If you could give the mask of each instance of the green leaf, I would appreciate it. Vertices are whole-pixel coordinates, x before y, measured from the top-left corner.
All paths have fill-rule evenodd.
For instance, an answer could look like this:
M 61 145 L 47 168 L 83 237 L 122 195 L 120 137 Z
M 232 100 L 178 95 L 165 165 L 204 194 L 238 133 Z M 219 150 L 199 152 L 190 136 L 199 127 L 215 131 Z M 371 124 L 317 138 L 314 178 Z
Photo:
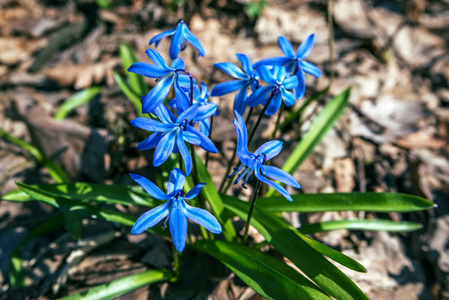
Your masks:
M 397 222 L 389 220 L 368 220 L 364 219 L 360 220 L 358 219 L 356 220 L 344 220 L 321 222 L 313 224 L 303 226 L 298 229 L 301 233 L 308 234 L 313 234 L 319 232 L 343 229 L 355 230 L 370 231 L 380 231 L 401 232 L 405 232 L 417 230 L 423 227 L 421 224 L 413 222 L 401 221 L 403 222 Z
M 45 166 L 48 170 L 50 175 L 55 181 L 60 183 L 65 182 L 69 182 L 69 179 L 66 173 L 56 164 L 52 161 L 45 157 L 45 156 L 40 150 L 33 146 L 18 138 L 11 135 L 4 131 L 5 130 L 0 129 L 0 137 L 4 138 L 8 141 L 17 145 L 23 149 L 27 151 L 39 162 Z
M 86 291 L 76 294 L 61 298 L 59 299 L 70 300 L 89 300 L 112 299 L 137 289 L 143 286 L 162 281 L 169 281 L 174 277 L 174 273 L 172 271 L 165 269 L 159 269 L 157 270 L 152 270 L 132 275 L 112 281 L 108 283 L 100 285 Z
M 222 199 L 218 193 L 210 175 L 207 169 L 202 161 L 199 156 L 195 154 L 196 155 L 196 159 L 199 178 L 199 182 L 207 184 L 201 189 L 201 192 L 210 204 L 212 211 L 214 215 L 223 227 L 223 235 L 227 241 L 235 241 L 237 236 L 231 220 L 228 215 L 227 211 L 225 211 Z M 186 186 L 189 190 L 194 187 L 192 178 L 188 177 L 186 181 Z
M 136 219 L 135 217 L 113 210 L 105 208 L 93 206 L 78 200 L 67 199 L 51 193 L 47 191 L 41 190 L 36 187 L 17 182 L 18 188 L 32 197 L 30 198 L 41 201 L 61 209 L 65 209 L 73 207 L 73 210 L 76 210 L 76 213 L 81 213 L 86 216 L 94 218 L 100 217 L 108 221 L 119 223 L 124 225 L 131 226 L 135 223 Z M 169 237 L 169 232 L 158 227 L 153 227 L 147 230 L 149 232 L 153 232 L 165 237 Z
M 55 120 L 62 120 L 66 118 L 70 111 L 90 101 L 97 95 L 102 91 L 101 87 L 92 87 L 87 89 L 86 89 L 79 92 L 73 96 L 67 99 L 59 108 L 54 117 Z
M 318 145 L 342 114 L 349 102 L 350 88 L 349 88 L 331 100 L 323 109 L 315 119 L 302 140 L 298 144 L 282 167 L 283 170 L 290 174 L 294 172 L 301 164 L 312 152 L 314 148 Z M 267 197 L 275 195 L 275 190 L 271 188 L 267 193 Z
M 292 195 L 294 202 L 287 202 L 283 196 L 278 196 L 267 198 L 258 199 L 258 206 L 269 212 L 315 212 L 338 211 L 361 211 L 384 212 L 409 212 L 429 209 L 435 206 L 433 203 L 417 196 L 397 193 L 376 193 L 372 192 L 360 193 L 356 192 L 352 193 L 310 194 L 302 194 Z
M 329 299 L 329 297 L 320 290 L 306 278 L 287 265 L 283 262 L 261 252 L 239 244 L 221 241 L 203 240 L 195 243 L 193 247 L 206 253 L 214 257 L 230 268 L 235 274 L 262 296 L 268 299 Z
M 128 82 L 131 89 L 135 94 L 140 95 L 144 95 L 148 94 L 149 90 L 144 81 L 144 77 L 135 73 L 127 72 Z M 126 70 L 134 63 L 138 61 L 135 54 L 133 50 L 130 46 L 125 43 L 121 43 L 119 53 L 120 51 L 120 56 L 122 61 L 123 67 Z
M 62 184 L 47 184 L 35 185 L 31 186 L 37 191 L 41 191 L 44 193 L 49 193 L 54 197 L 61 197 L 77 201 L 90 203 L 94 202 L 103 202 L 109 204 L 137 205 L 150 206 L 154 207 L 161 203 L 161 202 L 152 198 L 139 186 L 110 185 L 85 183 L 77 182 L 78 183 Z M 9 201 L 20 202 L 33 200 L 35 199 L 22 190 L 14 190 L 3 196 L 3 199 Z
M 13 251 L 10 258 L 8 271 L 9 275 L 10 283 L 13 288 L 26 287 L 25 278 L 22 267 L 23 260 L 21 256 L 21 252 L 24 245 L 28 242 L 34 238 L 47 233 L 55 231 L 63 226 L 63 215 L 59 214 L 39 225 L 24 238 L 16 247 Z
M 110 9 L 115 6 L 114 5 L 114 4 L 113 0 L 95 0 L 96 3 L 100 8 L 105 9 Z
M 122 91 L 125 95 L 131 102 L 134 106 L 137 114 L 140 118 L 141 117 L 143 116 L 142 111 L 142 104 L 141 100 L 139 96 L 133 92 L 131 88 L 120 75 L 116 72 L 115 73 L 114 71 L 113 76 L 117 84 Z
M 265 238 L 271 244 L 283 255 L 289 259 L 322 289 L 337 299 L 367 299 L 366 295 L 343 273 L 313 248 L 304 240 L 303 235 L 298 232 L 284 221 L 264 211 L 256 206 L 254 209 L 251 223 Z M 249 203 L 237 200 L 229 196 L 225 203 L 225 207 L 242 218 L 246 218 L 249 207 Z M 338 261 L 346 266 L 345 261 Z M 362 271 L 365 268 L 361 267 Z

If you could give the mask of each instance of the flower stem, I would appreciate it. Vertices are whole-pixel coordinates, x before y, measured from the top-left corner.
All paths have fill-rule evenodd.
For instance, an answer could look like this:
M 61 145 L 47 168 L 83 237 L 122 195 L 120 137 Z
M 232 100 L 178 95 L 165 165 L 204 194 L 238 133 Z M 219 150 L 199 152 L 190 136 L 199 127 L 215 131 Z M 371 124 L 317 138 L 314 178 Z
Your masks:
M 280 122 L 281 117 L 283 113 L 285 107 L 285 103 L 283 102 L 282 102 L 280 110 L 278 114 L 278 115 L 274 131 L 273 132 L 271 138 L 272 140 L 275 139 L 278 129 Z
M 229 180 L 227 185 L 225 189 L 223 190 L 224 187 L 227 179 L 228 179 L 227 175 L 229 174 L 232 166 L 233 166 L 236 155 L 237 147 L 235 147 L 233 153 L 233 154 L 229 162 L 228 163 L 227 169 L 222 180 L 219 190 L 220 193 L 226 193 L 231 185 L 232 184 L 232 180 Z M 248 124 L 249 124 L 249 122 L 253 113 L 254 109 L 255 108 L 251 107 L 248 113 L 245 123 Z
M 214 117 L 212 114 L 210 121 L 209 136 L 208 136 L 211 141 L 212 135 L 213 123 Z M 205 165 L 207 169 L 208 166 L 209 156 L 209 152 L 207 150 L 205 160 Z
M 276 93 L 271 93 L 270 97 L 267 102 L 257 120 L 256 123 L 253 128 L 250 135 L 248 140 L 248 144 L 250 144 L 261 121 L 269 105 L 275 94 Z
M 175 282 L 177 282 L 181 280 L 181 257 L 182 253 L 177 251 L 174 245 L 173 246 L 173 252 L 174 268 L 175 278 Z
M 250 209 L 248 213 L 245 230 L 244 235 L 242 240 L 242 244 L 246 244 L 248 236 L 248 233 L 252 215 L 258 196 L 259 192 L 260 192 L 261 182 L 260 180 L 257 180 L 256 185 L 251 198 L 251 204 Z

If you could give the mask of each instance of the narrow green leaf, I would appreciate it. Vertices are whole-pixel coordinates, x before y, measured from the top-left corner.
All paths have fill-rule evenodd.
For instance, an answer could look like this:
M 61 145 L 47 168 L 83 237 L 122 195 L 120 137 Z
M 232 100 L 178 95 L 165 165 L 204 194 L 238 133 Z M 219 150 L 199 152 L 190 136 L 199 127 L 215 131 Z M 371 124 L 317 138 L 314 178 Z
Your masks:
M 100 8 L 105 9 L 110 9 L 115 6 L 114 5 L 114 4 L 113 0 L 95 0 L 96 3 Z
M 112 281 L 108 283 L 100 285 L 86 291 L 76 294 L 61 298 L 58 299 L 63 300 L 89 300 L 112 299 L 137 289 L 143 286 L 158 282 L 171 280 L 175 276 L 172 271 L 165 269 L 160 269 L 156 270 L 152 270 L 132 275 Z
M 70 111 L 90 101 L 97 95 L 102 91 L 101 87 L 92 87 L 81 91 L 77 93 L 73 96 L 67 99 L 59 108 L 54 117 L 55 120 L 62 120 L 66 118 Z
M 13 251 L 10 258 L 8 271 L 9 275 L 10 283 L 13 288 L 25 287 L 25 277 L 22 266 L 23 260 L 21 256 L 21 252 L 24 245 L 32 239 L 39 236 L 47 233 L 52 232 L 62 227 L 63 223 L 63 218 L 62 214 L 59 214 L 39 225 L 24 238 L 16 247 Z
M 329 297 L 316 287 L 313 283 L 290 267 L 283 262 L 261 252 L 239 244 L 221 241 L 203 240 L 195 243 L 193 247 L 206 253 L 214 257 L 227 266 L 248 285 L 265 298 L 270 299 L 329 299 Z
M 195 154 L 196 158 L 197 165 L 199 178 L 200 182 L 207 184 L 201 189 L 201 192 L 210 204 L 212 211 L 214 215 L 223 227 L 223 235 L 227 241 L 235 241 L 237 236 L 231 220 L 228 215 L 227 211 L 225 211 L 222 199 L 218 193 L 210 175 L 207 169 L 202 161 L 199 156 Z M 190 189 L 194 187 L 192 177 L 188 177 L 186 181 L 186 188 Z
M 303 235 L 280 219 L 255 206 L 251 223 L 265 238 L 271 244 L 282 254 L 288 258 L 322 289 L 337 299 L 367 299 L 366 295 L 342 272 L 308 244 L 303 238 L 297 238 Z M 247 213 L 249 209 L 249 203 L 237 200 L 228 196 L 225 203 L 226 208 L 242 218 L 246 218 Z M 346 266 L 344 261 L 337 261 Z
M 285 197 L 279 196 L 259 199 L 258 206 L 269 212 L 315 212 L 338 211 L 361 211 L 384 212 L 409 212 L 429 209 L 435 206 L 433 203 L 420 197 L 398 193 L 376 193 L 372 192 L 360 193 L 356 192 L 352 193 L 310 194 L 302 194 L 292 195 L 293 202 L 285 201 Z
M 86 183 L 76 182 L 78 183 L 60 184 L 50 184 L 32 185 L 32 187 L 45 193 L 45 192 L 50 193 L 54 197 L 58 196 L 77 201 L 90 203 L 94 202 L 102 202 L 110 204 L 136 205 L 151 206 L 156 206 L 162 203 L 161 202 L 152 198 L 139 186 L 110 185 Z M 34 200 L 35 199 L 23 191 L 19 190 L 14 190 L 3 196 L 3 199 L 8 201 L 21 202 Z
M 149 90 L 144 81 L 144 77 L 135 73 L 127 72 L 128 82 L 131 89 L 135 94 L 143 96 L 148 94 Z M 138 61 L 135 54 L 133 50 L 130 46 L 125 43 L 121 43 L 119 53 L 120 51 L 120 56 L 122 61 L 123 67 L 126 70 L 134 63 Z
M 137 114 L 140 118 L 141 117 L 143 116 L 142 111 L 142 104 L 141 100 L 139 96 L 133 92 L 131 88 L 120 75 L 116 72 L 115 73 L 114 71 L 113 76 L 117 84 L 122 91 L 125 95 L 131 102 L 134 106 Z
M 389 220 L 368 220 L 365 219 L 361 220 L 344 220 L 321 222 L 313 224 L 303 226 L 298 229 L 301 233 L 308 234 L 312 234 L 320 232 L 343 229 L 367 231 L 380 231 L 401 232 L 405 232 L 417 230 L 423 227 L 421 224 L 413 222 L 401 221 L 403 222 L 397 222 Z
M 323 109 L 315 119 L 302 140 L 300 141 L 283 166 L 282 169 L 288 173 L 292 174 L 312 152 L 314 148 L 318 145 L 342 114 L 347 106 L 349 101 L 350 91 L 350 87 L 343 92 L 331 100 Z M 267 197 L 275 195 L 275 190 L 271 188 L 267 193 Z
M 17 145 L 27 151 L 39 162 L 45 166 L 48 170 L 50 175 L 56 182 L 60 183 L 65 182 L 69 182 L 69 179 L 66 173 L 56 164 L 52 161 L 45 157 L 45 156 L 40 150 L 33 146 L 18 138 L 11 135 L 4 131 L 5 130 L 0 129 L 0 137 L 4 138 L 8 141 Z

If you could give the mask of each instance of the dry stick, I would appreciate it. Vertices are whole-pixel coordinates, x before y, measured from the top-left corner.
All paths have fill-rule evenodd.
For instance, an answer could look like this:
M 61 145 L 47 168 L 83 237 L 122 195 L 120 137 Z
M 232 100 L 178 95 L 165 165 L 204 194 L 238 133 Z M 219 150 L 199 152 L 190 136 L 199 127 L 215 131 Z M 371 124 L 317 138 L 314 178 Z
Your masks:
M 233 154 L 229 162 L 228 163 L 227 169 L 222 180 L 219 190 L 220 193 L 222 193 L 222 191 L 228 177 L 227 175 L 229 174 L 232 166 L 236 157 L 236 153 L 237 149 L 235 146 L 233 153 Z M 254 110 L 254 107 L 251 107 L 248 113 L 245 123 L 248 124 L 249 124 L 249 122 Z M 226 192 L 229 188 L 231 180 L 229 180 L 228 184 L 225 189 Z
M 251 199 L 251 204 L 247 219 L 246 224 L 245 230 L 242 242 L 242 244 L 246 244 L 247 241 L 249 228 L 252 215 L 260 189 L 261 185 L 261 181 L 259 180 L 257 180 L 256 186 L 253 192 Z

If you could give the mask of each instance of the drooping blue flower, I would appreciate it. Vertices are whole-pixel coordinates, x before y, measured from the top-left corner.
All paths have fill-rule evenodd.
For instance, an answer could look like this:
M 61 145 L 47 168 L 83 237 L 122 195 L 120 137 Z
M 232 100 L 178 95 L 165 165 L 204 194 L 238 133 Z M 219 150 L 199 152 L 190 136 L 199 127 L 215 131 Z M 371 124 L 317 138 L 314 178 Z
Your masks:
M 164 192 L 149 180 L 139 175 L 129 173 L 130 175 L 139 185 L 143 187 L 148 194 L 154 198 L 160 200 L 165 200 L 167 201 L 163 204 L 141 215 L 132 227 L 131 234 L 137 235 L 159 223 L 162 219 L 166 218 L 165 224 L 168 218 L 171 235 L 176 249 L 180 252 L 184 250 L 186 242 L 187 228 L 187 218 L 202 226 L 214 234 L 218 234 L 222 232 L 221 226 L 215 217 L 210 213 L 204 209 L 193 207 L 187 204 L 185 200 L 189 200 L 196 197 L 205 183 L 201 183 L 197 185 L 184 196 L 183 188 L 185 181 L 185 176 L 180 169 L 176 168 L 171 171 L 167 188 L 167 193 Z
M 200 56 L 204 56 L 205 52 L 203 47 L 199 41 L 189 30 L 183 19 L 180 19 L 174 29 L 163 32 L 153 37 L 150 41 L 150 45 L 154 43 L 156 48 L 163 37 L 174 35 L 171 42 L 169 52 L 170 57 L 173 61 L 178 56 L 179 52 L 186 48 L 186 42 L 189 42 L 198 52 Z
M 240 114 L 235 111 L 236 119 L 234 119 L 233 123 L 236 129 L 237 137 L 237 154 L 242 164 L 238 167 L 234 168 L 234 173 L 229 177 L 232 177 L 241 171 L 242 171 L 234 182 L 236 184 L 243 179 L 242 187 L 246 188 L 245 184 L 248 180 L 250 176 L 254 171 L 256 178 L 274 188 L 288 200 L 291 201 L 293 200 L 287 191 L 279 184 L 268 179 L 268 178 L 282 182 L 296 188 L 300 188 L 299 183 L 291 175 L 277 167 L 265 165 L 265 162 L 279 154 L 282 149 L 282 142 L 277 140 L 270 141 L 260 146 L 252 155 L 248 149 L 248 141 L 246 124 Z
M 155 132 L 136 146 L 138 150 L 147 150 L 156 147 L 153 158 L 153 166 L 159 166 L 167 160 L 171 153 L 180 153 L 184 162 L 187 176 L 191 173 L 192 167 L 192 159 L 185 142 L 199 146 L 209 152 L 217 153 L 217 149 L 211 140 L 199 130 L 190 125 L 190 121 L 198 122 L 211 116 L 214 112 L 207 106 L 199 106 L 196 103 L 184 111 L 177 117 L 172 113 L 162 104 L 153 111 L 160 121 L 158 121 L 143 117 L 137 118 L 131 121 L 131 125 L 146 130 Z
M 147 49 L 146 54 L 155 65 L 143 62 L 137 62 L 133 64 L 128 68 L 128 72 L 132 72 L 141 75 L 152 78 L 158 78 L 157 83 L 154 87 L 143 100 L 142 107 L 142 113 L 149 113 L 159 106 L 167 96 L 174 82 L 175 95 L 181 95 L 177 98 L 179 102 L 179 106 L 185 109 L 189 108 L 189 102 L 183 94 L 182 96 L 182 88 L 187 89 L 189 88 L 189 77 L 180 73 L 184 68 L 184 61 L 180 58 L 176 58 L 171 64 L 169 68 L 162 56 L 156 51 L 152 49 Z
M 254 107 L 260 104 L 265 106 L 270 98 L 272 98 L 266 110 L 265 114 L 270 116 L 277 112 L 281 105 L 282 101 L 288 106 L 292 106 L 296 99 L 294 94 L 287 90 L 295 88 L 298 84 L 298 80 L 296 76 L 288 76 L 288 75 L 284 67 L 280 66 L 273 66 L 270 71 L 267 66 L 261 65 L 257 70 L 260 76 L 268 85 L 260 88 L 253 92 L 246 101 L 249 107 Z
M 309 74 L 317 78 L 321 77 L 321 72 L 319 68 L 305 60 L 312 50 L 315 42 L 315 34 L 311 34 L 307 39 L 300 44 L 295 54 L 292 44 L 291 44 L 286 37 L 280 36 L 278 38 L 278 44 L 285 57 L 274 57 L 265 59 L 258 62 L 254 65 L 255 69 L 262 65 L 276 65 L 285 66 L 287 70 L 298 77 L 299 85 L 293 90 L 297 99 L 301 99 L 304 95 L 305 87 L 305 76 L 304 72 Z
M 246 54 L 235 54 L 242 64 L 243 71 L 232 63 L 226 62 L 214 64 L 215 67 L 232 77 L 238 79 L 217 84 L 213 89 L 211 93 L 212 96 L 220 96 L 239 90 L 235 97 L 234 104 L 234 109 L 243 115 L 246 107 L 247 91 L 249 86 L 254 92 L 258 87 L 258 82 L 259 76 L 254 70 L 253 66 L 249 58 Z

